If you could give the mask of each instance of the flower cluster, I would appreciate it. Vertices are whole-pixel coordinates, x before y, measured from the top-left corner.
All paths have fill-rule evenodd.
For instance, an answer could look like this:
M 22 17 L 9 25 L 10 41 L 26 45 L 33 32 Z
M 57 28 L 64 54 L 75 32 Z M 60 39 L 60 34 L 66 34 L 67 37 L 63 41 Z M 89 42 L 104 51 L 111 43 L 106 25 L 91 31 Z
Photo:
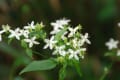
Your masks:
M 30 25 L 28 22 L 28 25 L 23 27 L 23 29 L 20 29 L 18 26 L 16 29 L 12 30 L 14 29 L 10 29 L 12 28 L 8 25 L 2 25 L 2 30 L 0 32 L 0 41 L 2 41 L 2 34 L 5 34 L 3 33 L 7 34 L 9 39 L 11 39 L 15 38 L 17 40 L 21 41 L 25 43 L 28 43 L 29 44 L 29 48 L 33 47 L 34 44 L 39 45 L 37 44 L 41 44 L 37 41 L 35 40 L 38 39 L 39 39 L 45 36 L 45 34 L 42 29 L 44 26 L 42 22 L 39 24 L 38 23 L 36 24 L 35 25 L 33 20 Z M 44 36 L 40 36 L 41 33 L 44 33 L 42 35 Z
M 65 58 L 71 60 L 69 59 L 79 60 L 81 57 L 83 60 L 86 49 L 84 46 L 85 43 L 90 44 L 92 43 L 88 40 L 88 33 L 82 34 L 81 33 L 81 25 L 79 25 L 75 27 L 74 28 L 69 25 L 70 20 L 68 20 L 64 18 L 63 19 L 57 20 L 55 21 L 57 22 L 52 22 L 51 25 L 53 28 L 54 29 L 50 32 L 51 36 L 50 39 L 46 39 L 46 34 L 43 29 L 44 26 L 42 22 L 39 24 L 34 24 L 34 21 L 32 21 L 29 25 L 29 22 L 27 26 L 24 26 L 21 30 L 18 26 L 17 28 L 13 30 L 9 25 L 4 25 L 2 26 L 2 30 L 0 32 L 0 41 L 2 41 L 2 34 L 6 33 L 8 37 L 11 41 L 11 39 L 15 39 L 21 41 L 21 46 L 25 47 L 26 49 L 31 48 L 32 48 L 34 44 L 36 45 L 40 44 L 39 40 L 42 39 L 47 44 L 42 48 L 44 49 L 49 48 L 54 51 L 51 53 L 58 56 L 58 58 L 61 57 Z
M 69 59 L 70 61 L 70 59 L 79 60 L 79 58 L 83 58 L 82 59 L 84 58 L 84 54 L 86 50 L 86 48 L 84 48 L 84 44 L 87 43 L 87 44 L 91 44 L 91 43 L 88 39 L 88 33 L 85 33 L 85 35 L 81 34 L 81 25 L 79 25 L 74 28 L 72 28 L 69 24 L 70 20 L 62 19 L 58 20 L 56 22 L 52 22 L 51 25 L 53 28 L 54 29 L 50 32 L 51 36 L 50 39 L 46 39 L 44 40 L 46 44 L 44 47 L 44 49 L 49 48 L 54 51 L 53 52 L 53 53 L 51 54 L 56 55 L 59 57 L 57 58 L 62 57 Z

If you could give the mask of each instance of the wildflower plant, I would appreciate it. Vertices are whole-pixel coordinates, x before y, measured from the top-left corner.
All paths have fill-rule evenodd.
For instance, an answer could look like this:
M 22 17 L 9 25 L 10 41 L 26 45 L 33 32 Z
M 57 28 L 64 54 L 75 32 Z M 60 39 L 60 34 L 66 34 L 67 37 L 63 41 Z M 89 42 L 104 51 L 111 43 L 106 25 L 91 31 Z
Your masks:
M 120 49 L 118 47 L 119 41 L 112 38 L 110 38 L 108 42 L 105 43 L 105 45 L 108 49 L 108 50 L 105 54 L 105 56 L 107 56 L 111 58 L 112 57 L 116 57 L 114 58 L 113 58 L 111 62 L 110 61 L 109 65 L 104 67 L 104 71 L 102 76 L 101 76 L 100 80 L 104 80 L 107 75 L 110 71 L 115 61 L 114 59 L 119 59 L 120 53 Z
M 47 70 L 55 68 L 57 64 L 58 65 L 61 66 L 59 73 L 59 80 L 64 80 L 64 79 L 66 75 L 66 71 L 68 66 L 76 67 L 75 68 L 80 76 L 81 74 L 80 70 L 80 66 L 79 64 L 84 57 L 85 53 L 86 53 L 86 49 L 84 45 L 87 44 L 91 44 L 91 43 L 88 38 L 88 33 L 82 34 L 81 32 L 82 28 L 81 25 L 79 25 L 75 27 L 70 27 L 72 26 L 68 23 L 71 21 L 64 18 L 63 19 L 57 20 L 56 21 L 51 23 L 51 25 L 53 28 L 54 29 L 50 32 L 50 36 L 49 39 L 46 35 L 46 31 L 45 33 L 44 27 L 45 27 L 42 22 L 40 23 L 34 24 L 34 21 L 33 21 L 29 24 L 28 25 L 23 27 L 23 29 L 18 28 L 14 29 L 11 29 L 9 25 L 3 25 L 2 28 L 3 28 L 0 32 L 0 41 L 2 41 L 2 36 L 3 34 L 7 34 L 8 36 L 8 38 L 11 42 L 14 38 L 15 39 L 21 42 L 21 46 L 25 48 L 28 55 L 32 58 L 32 51 L 33 53 L 32 47 L 35 45 L 40 45 L 40 40 L 43 40 L 45 44 L 46 45 L 42 46 L 43 48 L 43 50 L 49 49 L 52 51 L 51 55 L 49 59 L 41 60 L 34 60 L 23 69 L 20 73 L 21 74 L 32 71 Z M 43 55 L 44 55 L 44 53 L 40 53 Z
M 108 51 L 109 50 L 105 55 L 106 56 L 119 56 L 120 55 L 120 51 L 118 47 L 119 41 L 117 40 L 112 39 L 114 38 L 110 38 L 110 40 L 104 44 L 108 47 Z

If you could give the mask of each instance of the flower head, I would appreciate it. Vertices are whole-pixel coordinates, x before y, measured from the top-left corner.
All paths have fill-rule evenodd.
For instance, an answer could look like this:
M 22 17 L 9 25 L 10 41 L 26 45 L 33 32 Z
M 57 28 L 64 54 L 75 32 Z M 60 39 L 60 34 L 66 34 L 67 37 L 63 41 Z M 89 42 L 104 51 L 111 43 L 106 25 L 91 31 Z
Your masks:
M 85 33 L 85 35 L 81 35 L 82 41 L 81 41 L 84 45 L 85 42 L 89 44 L 91 44 L 91 43 L 88 39 L 88 33 Z
M 21 33 L 19 28 L 14 29 L 16 30 L 10 30 L 10 34 L 11 33 L 8 37 L 9 38 L 13 38 L 14 37 L 18 40 L 20 40 Z
M 28 26 L 24 26 L 25 29 L 35 29 L 34 21 L 33 21 L 29 24 L 28 22 Z
M 75 51 L 74 51 L 71 49 L 68 50 L 69 54 L 69 59 L 75 58 L 73 59 L 79 60 L 78 53 L 79 55 L 79 50 Z
M 107 42 L 106 43 L 105 45 L 109 48 L 107 49 L 111 50 L 118 47 L 117 44 L 118 46 L 119 41 L 115 40 L 112 38 Z
M 61 45 L 63 46 L 56 46 L 54 51 L 53 54 L 53 55 L 57 55 L 58 54 L 62 56 L 64 56 L 68 53 L 65 51 L 65 45 Z
M 21 35 L 22 35 L 26 38 L 30 37 L 29 36 L 29 33 L 31 33 L 27 30 L 23 30 L 25 29 L 21 30 L 20 31 Z
M 25 42 L 29 43 L 29 45 L 30 49 L 33 45 L 34 44 L 39 45 L 37 44 L 41 44 L 39 42 L 35 41 L 36 37 L 32 37 L 31 39 L 24 39 Z
M 55 21 L 57 22 L 52 22 L 51 24 L 53 27 L 53 31 L 51 31 L 51 34 L 55 34 L 59 32 L 60 30 L 64 28 L 64 25 L 66 25 L 71 21 L 69 20 L 68 20 L 64 18 L 63 19 L 57 20 Z
M 45 39 L 46 45 L 45 44 L 44 49 L 48 48 L 49 47 L 51 49 L 53 49 L 54 44 L 58 42 L 54 40 L 54 36 L 53 36 L 49 39 Z
M 8 25 L 2 25 L 2 29 L 4 30 L 1 30 L 5 32 L 10 31 L 10 26 Z
M 68 28 L 70 32 L 68 36 L 69 37 L 73 37 L 76 32 L 79 28 L 79 27 L 72 28 L 70 27 Z

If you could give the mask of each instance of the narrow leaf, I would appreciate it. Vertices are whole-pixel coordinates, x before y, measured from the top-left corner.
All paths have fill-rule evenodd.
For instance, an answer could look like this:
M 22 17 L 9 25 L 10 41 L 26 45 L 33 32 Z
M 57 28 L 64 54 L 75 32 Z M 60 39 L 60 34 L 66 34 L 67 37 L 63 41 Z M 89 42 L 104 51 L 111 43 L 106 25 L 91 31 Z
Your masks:
M 32 62 L 21 71 L 20 74 L 22 74 L 26 72 L 34 71 L 47 70 L 54 69 L 52 68 L 56 67 L 57 63 L 53 60 L 51 59 L 47 59 L 49 60 L 36 61 L 34 61 Z

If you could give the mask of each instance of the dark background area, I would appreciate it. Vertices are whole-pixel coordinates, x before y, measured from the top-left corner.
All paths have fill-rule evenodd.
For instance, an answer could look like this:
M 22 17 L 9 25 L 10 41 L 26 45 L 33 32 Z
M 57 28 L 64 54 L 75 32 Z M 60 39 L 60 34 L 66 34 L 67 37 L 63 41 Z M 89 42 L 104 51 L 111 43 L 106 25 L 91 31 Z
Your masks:
M 50 27 L 50 22 L 54 22 L 55 20 L 60 19 L 64 17 L 71 20 L 71 25 L 76 26 L 80 23 L 83 27 L 83 31 L 82 33 L 88 32 L 90 34 L 90 38 L 89 38 L 92 43 L 92 44 L 87 46 L 88 50 L 86 56 L 84 60 L 81 60 L 81 68 L 83 73 L 83 77 L 79 77 L 75 71 L 73 67 L 73 70 L 72 70 L 68 68 L 68 75 L 66 79 L 64 80 L 98 80 L 101 76 L 103 73 L 103 68 L 111 63 L 112 59 L 107 57 L 104 57 L 104 53 L 108 50 L 105 46 L 105 42 L 109 40 L 109 38 L 114 38 L 120 40 L 120 29 L 117 24 L 120 20 L 120 0 L 0 0 L 0 25 L 7 24 L 9 24 L 13 28 L 17 27 L 21 27 L 21 28 L 29 22 L 30 23 L 31 21 L 40 22 L 42 21 L 45 25 L 46 32 L 50 32 L 52 29 L 51 25 Z M 19 49 L 20 46 L 18 42 L 15 42 L 10 45 L 7 44 L 6 41 L 0 42 L 0 80 L 57 80 L 58 74 L 58 68 L 55 69 L 50 71 L 33 72 L 20 76 L 18 74 L 20 70 L 24 67 L 23 63 L 27 63 L 27 59 L 29 62 L 29 58 L 24 57 L 24 51 L 21 51 L 21 48 Z M 116 60 L 112 68 L 106 78 L 106 80 L 120 80 L 120 62 Z M 35 55 L 35 57 L 39 58 L 39 56 Z

